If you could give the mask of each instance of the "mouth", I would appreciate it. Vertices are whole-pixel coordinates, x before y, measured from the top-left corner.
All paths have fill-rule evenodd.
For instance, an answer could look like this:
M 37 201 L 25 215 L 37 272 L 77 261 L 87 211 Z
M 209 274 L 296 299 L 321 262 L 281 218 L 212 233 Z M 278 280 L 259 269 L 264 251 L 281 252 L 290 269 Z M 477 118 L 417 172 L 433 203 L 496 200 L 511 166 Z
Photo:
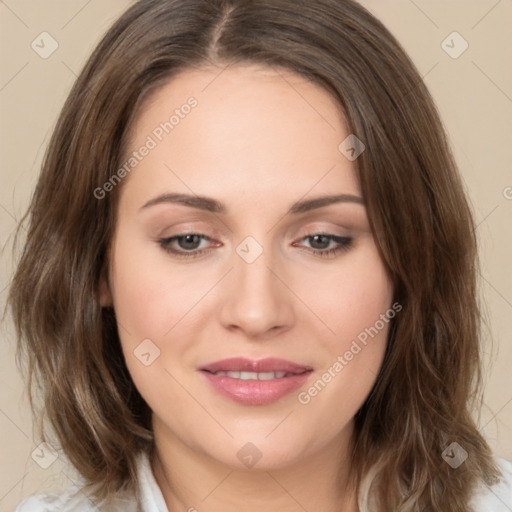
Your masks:
M 238 403 L 249 405 L 264 405 L 277 401 L 303 385 L 313 371 L 313 367 L 302 365 L 281 359 L 271 358 L 259 360 L 253 360 L 242 358 L 233 358 L 211 363 L 199 369 L 216 392 Z

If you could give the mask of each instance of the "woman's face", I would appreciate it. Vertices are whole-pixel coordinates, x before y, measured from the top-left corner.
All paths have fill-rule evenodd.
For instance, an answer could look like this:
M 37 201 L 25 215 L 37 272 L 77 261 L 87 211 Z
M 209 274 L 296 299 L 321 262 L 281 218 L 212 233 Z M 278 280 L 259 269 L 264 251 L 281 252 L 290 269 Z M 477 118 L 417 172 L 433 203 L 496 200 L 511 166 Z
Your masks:
M 119 205 L 116 232 L 111 246 L 108 282 L 101 285 L 101 303 L 115 307 L 124 357 L 136 386 L 152 410 L 156 441 L 185 452 L 200 454 L 232 466 L 270 468 L 283 467 L 349 441 L 355 415 L 372 388 L 383 359 L 390 317 L 393 289 L 371 233 L 360 189 L 350 139 L 338 148 L 349 135 L 336 102 L 322 88 L 293 73 L 249 65 L 224 69 L 186 71 L 173 79 L 147 102 L 135 121 L 129 143 Z

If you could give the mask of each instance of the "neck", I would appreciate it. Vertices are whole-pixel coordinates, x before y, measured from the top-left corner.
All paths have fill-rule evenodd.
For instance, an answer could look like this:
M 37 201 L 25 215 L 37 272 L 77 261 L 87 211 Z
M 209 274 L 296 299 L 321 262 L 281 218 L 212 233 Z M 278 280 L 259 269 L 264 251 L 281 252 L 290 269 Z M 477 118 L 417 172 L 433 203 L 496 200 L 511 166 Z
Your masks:
M 152 460 L 153 473 L 165 499 L 169 511 L 206 512 L 237 512 L 241 510 L 248 512 L 274 511 L 285 512 L 300 512 L 318 510 L 325 512 L 357 512 L 356 491 L 350 479 L 349 444 L 343 446 L 339 439 L 314 454 L 283 467 L 271 469 L 242 469 L 224 464 L 183 444 L 167 432 L 161 432 L 155 422 L 155 450 Z

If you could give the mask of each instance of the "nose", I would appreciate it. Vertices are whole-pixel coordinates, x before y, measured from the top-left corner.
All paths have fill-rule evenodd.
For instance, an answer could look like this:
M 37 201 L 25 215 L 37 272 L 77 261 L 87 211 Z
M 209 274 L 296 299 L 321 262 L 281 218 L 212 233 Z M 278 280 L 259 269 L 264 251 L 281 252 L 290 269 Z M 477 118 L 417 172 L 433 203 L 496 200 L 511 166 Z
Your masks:
M 291 328 L 296 318 L 293 300 L 294 296 L 290 289 L 294 287 L 289 283 L 290 277 L 289 273 L 272 258 L 270 251 L 264 250 L 260 256 L 250 264 L 236 254 L 234 268 L 230 273 L 229 284 L 224 290 L 223 300 L 220 315 L 221 322 L 225 328 L 231 331 L 240 330 L 248 339 L 264 339 Z

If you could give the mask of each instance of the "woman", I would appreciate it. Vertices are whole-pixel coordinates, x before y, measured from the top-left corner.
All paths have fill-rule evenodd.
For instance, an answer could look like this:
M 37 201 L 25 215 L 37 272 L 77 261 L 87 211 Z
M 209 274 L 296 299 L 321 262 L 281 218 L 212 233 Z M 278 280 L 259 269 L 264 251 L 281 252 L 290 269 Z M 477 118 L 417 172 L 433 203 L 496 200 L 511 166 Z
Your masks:
M 52 138 L 32 204 L 27 241 L 9 294 L 21 348 L 29 359 L 31 376 L 43 386 L 45 414 L 66 455 L 85 480 L 62 495 L 30 497 L 17 510 L 71 510 L 218 511 L 222 510 L 429 511 L 507 510 L 510 503 L 512 464 L 494 457 L 470 416 L 480 379 L 474 224 L 434 103 L 410 60 L 384 26 L 354 1 L 228 0 L 147 0 L 136 3 L 115 23 L 94 52 L 69 95 Z

